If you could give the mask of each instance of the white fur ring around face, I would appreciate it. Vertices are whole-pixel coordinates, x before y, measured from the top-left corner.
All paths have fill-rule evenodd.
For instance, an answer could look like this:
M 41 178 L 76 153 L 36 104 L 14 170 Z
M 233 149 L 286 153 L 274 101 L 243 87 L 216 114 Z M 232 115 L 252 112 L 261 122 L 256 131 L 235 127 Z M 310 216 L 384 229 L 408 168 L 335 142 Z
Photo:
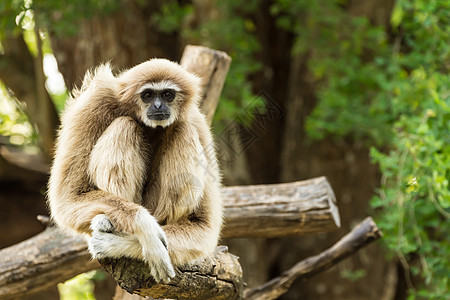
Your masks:
M 105 214 L 99 214 L 92 218 L 90 228 L 93 232 L 101 232 L 110 233 L 114 231 L 114 226 Z

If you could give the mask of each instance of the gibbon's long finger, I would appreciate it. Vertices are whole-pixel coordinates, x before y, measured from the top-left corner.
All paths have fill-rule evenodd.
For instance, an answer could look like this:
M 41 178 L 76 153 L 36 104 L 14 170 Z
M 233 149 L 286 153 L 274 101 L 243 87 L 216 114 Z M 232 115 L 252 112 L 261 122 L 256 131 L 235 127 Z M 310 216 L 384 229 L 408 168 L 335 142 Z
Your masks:
M 105 214 L 99 214 L 92 218 L 90 228 L 93 232 L 99 232 L 112 233 L 114 230 L 114 226 Z
M 158 264 L 153 262 L 151 264 L 150 270 L 151 268 L 151 273 L 156 282 L 170 283 L 170 278 L 163 272 L 162 271 L 160 267 L 158 267 Z
M 160 282 L 165 280 L 163 279 L 165 279 L 163 274 L 160 274 L 159 270 L 154 262 L 151 262 L 151 267 L 150 265 L 151 273 L 156 282 Z
M 98 231 L 94 231 L 92 237 L 88 238 L 88 249 L 91 254 L 93 258 L 102 258 L 109 257 L 118 258 L 123 256 L 128 257 L 139 259 L 143 259 L 142 252 L 142 248 L 137 238 L 133 235 L 118 235 L 110 233 L 106 233 Z
M 157 282 L 163 281 L 168 282 L 171 278 L 175 276 L 175 272 L 173 267 L 167 250 L 162 242 L 158 238 L 152 237 L 154 238 L 149 237 L 143 242 L 140 241 L 142 245 L 142 254 L 144 261 L 146 261 L 151 269 L 152 274 Z
M 171 281 L 169 280 L 175 276 L 175 272 L 173 267 L 170 261 L 170 258 L 167 251 L 158 251 L 160 252 L 147 251 L 143 248 L 144 261 L 146 261 L 149 266 L 151 273 L 154 278 L 156 282 L 161 282 L 167 283 Z

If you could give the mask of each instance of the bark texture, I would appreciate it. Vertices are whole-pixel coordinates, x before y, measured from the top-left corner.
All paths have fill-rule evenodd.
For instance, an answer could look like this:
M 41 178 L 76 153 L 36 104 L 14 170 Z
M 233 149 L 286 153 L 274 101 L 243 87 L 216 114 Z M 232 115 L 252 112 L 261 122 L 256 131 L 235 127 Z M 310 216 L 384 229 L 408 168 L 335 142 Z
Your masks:
M 227 247 L 219 246 L 213 256 L 184 267 L 180 267 L 176 272 L 176 277 L 172 279 L 169 284 L 156 284 L 151 277 L 148 267 L 144 262 L 131 259 L 111 259 L 99 260 L 106 271 L 115 279 L 119 286 L 130 293 L 134 293 L 143 296 L 150 296 L 154 298 L 197 299 L 238 299 L 242 298 L 243 287 L 242 270 L 237 257 L 229 253 Z

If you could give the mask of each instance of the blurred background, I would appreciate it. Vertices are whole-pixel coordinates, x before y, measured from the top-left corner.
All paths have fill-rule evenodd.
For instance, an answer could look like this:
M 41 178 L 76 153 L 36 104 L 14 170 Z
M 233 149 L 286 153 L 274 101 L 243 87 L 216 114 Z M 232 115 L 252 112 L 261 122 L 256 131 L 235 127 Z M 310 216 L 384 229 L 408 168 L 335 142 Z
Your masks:
M 223 241 L 240 259 L 248 286 L 256 286 L 279 274 L 307 256 L 314 255 L 333 244 L 365 216 L 372 215 L 385 234 L 382 240 L 360 251 L 331 269 L 303 282 L 296 282 L 283 299 L 449 299 L 450 255 L 450 192 L 449 188 L 450 170 L 450 0 L 247 0 L 195 0 L 191 1 L 99 0 L 62 1 L 56 0 L 0 0 L 0 249 L 33 236 L 45 228 L 35 219 L 38 214 L 48 215 L 45 202 L 45 191 L 59 116 L 71 89 L 79 87 L 85 71 L 98 64 L 109 60 L 119 71 L 154 57 L 163 57 L 178 61 L 186 44 L 198 44 L 227 52 L 233 60 L 213 123 L 225 185 L 260 184 L 296 181 L 325 175 L 336 193 L 342 221 L 341 230 L 325 234 L 277 239 L 237 239 Z M 29 299 L 111 299 L 115 285 L 101 272 L 91 272 Z M 235 134 L 223 134 L 231 128 Z

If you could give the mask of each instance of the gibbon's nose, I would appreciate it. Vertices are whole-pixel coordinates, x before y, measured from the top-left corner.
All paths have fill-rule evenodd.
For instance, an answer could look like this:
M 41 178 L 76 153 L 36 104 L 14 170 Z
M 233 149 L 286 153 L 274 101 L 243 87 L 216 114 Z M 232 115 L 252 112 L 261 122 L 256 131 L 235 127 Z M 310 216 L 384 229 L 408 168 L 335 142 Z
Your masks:
M 158 98 L 157 98 L 154 103 L 154 105 L 158 110 L 160 108 L 162 104 L 160 99 Z

